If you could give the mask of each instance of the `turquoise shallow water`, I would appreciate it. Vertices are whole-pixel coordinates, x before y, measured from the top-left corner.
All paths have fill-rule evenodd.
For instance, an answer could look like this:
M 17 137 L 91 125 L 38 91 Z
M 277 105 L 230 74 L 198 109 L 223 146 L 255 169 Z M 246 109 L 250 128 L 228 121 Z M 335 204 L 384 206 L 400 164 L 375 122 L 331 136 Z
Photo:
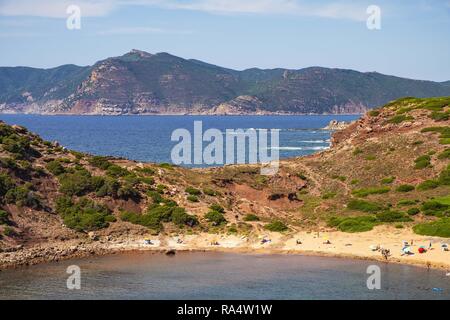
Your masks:
M 202 121 L 204 131 L 210 128 L 216 128 L 223 132 L 227 129 L 280 129 L 280 158 L 307 155 L 328 148 L 331 131 L 322 130 L 331 120 L 350 121 L 358 118 L 358 116 L 338 116 L 334 115 L 326 116 L 124 116 L 120 117 L 110 116 L 51 116 L 29 115 L 0 115 L 0 119 L 10 124 L 18 124 L 26 127 L 50 141 L 58 141 L 64 146 L 74 150 L 100 155 L 109 155 L 128 158 L 134 160 L 150 162 L 171 162 L 171 151 L 176 142 L 171 141 L 171 134 L 175 129 L 183 128 L 193 132 L 194 121 Z
M 443 271 L 427 269 L 404 265 L 388 264 L 357 260 L 295 255 L 252 255 L 221 253 L 178 253 L 173 257 L 147 252 L 123 254 L 60 262 L 0 272 L 0 299 L 205 299 L 450 299 L 450 280 Z M 81 290 L 67 290 L 66 285 L 66 268 L 70 265 L 78 265 L 81 269 Z M 381 290 L 368 290 L 366 284 L 367 277 L 366 270 L 370 264 L 377 264 L 381 269 Z

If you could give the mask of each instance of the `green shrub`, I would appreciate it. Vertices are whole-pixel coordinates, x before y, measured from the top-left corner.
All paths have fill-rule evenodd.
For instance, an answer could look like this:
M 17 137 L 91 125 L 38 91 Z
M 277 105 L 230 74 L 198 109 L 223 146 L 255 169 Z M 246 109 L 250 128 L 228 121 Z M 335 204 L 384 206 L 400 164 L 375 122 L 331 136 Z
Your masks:
M 149 191 L 148 190 L 147 195 L 152 199 L 153 203 L 160 203 L 164 200 L 160 193 L 156 191 Z
M 218 195 L 217 191 L 214 190 L 209 188 L 204 188 L 203 191 L 204 194 L 210 196 L 216 196 Z
M 422 204 L 421 210 L 425 215 L 429 216 L 433 216 L 442 217 L 448 215 L 450 207 L 450 205 L 448 205 L 437 200 L 429 200 L 431 201 L 427 201 Z
M 441 237 L 450 238 L 450 218 L 442 218 L 434 222 L 419 224 L 413 227 L 414 232 L 421 235 Z
M 89 164 L 90 164 L 95 167 L 99 168 L 103 170 L 107 170 L 112 164 L 109 161 L 107 157 L 99 156 L 94 156 L 88 160 Z
M 436 121 L 445 121 L 449 120 L 450 116 L 450 114 L 449 112 L 445 112 L 433 111 L 431 115 L 431 118 Z
M 193 202 L 199 202 L 199 200 L 197 196 L 193 195 L 188 195 L 187 198 L 188 201 Z
M 128 170 L 117 165 L 112 164 L 107 168 L 106 173 L 106 174 L 112 177 L 118 178 L 119 177 L 124 177 L 130 174 Z
M 442 185 L 450 185 L 450 164 L 447 168 L 442 171 L 438 179 L 439 184 Z
M 408 215 L 412 216 L 416 215 L 420 213 L 420 209 L 415 207 L 408 209 L 407 212 Z
M 192 195 L 196 196 L 201 195 L 201 191 L 200 190 L 190 186 L 186 188 L 185 191 L 186 192 L 191 195 Z
M 394 124 L 399 124 L 405 121 L 410 121 L 415 119 L 411 116 L 403 114 L 399 115 L 396 115 L 391 118 L 386 122 Z
M 438 159 L 450 159 L 450 148 L 445 149 L 442 153 L 441 152 L 438 156 Z
M 395 211 L 385 211 L 376 214 L 376 219 L 380 222 L 405 222 L 412 221 L 410 217 L 404 213 L 403 212 Z
M 403 184 L 405 185 L 401 185 L 396 188 L 397 193 L 398 192 L 402 192 L 404 193 L 409 192 L 415 190 L 415 187 L 411 185 Z
M 382 194 L 387 193 L 391 190 L 390 189 L 389 187 L 374 187 L 370 188 L 365 188 L 357 189 L 352 191 L 352 194 L 359 197 L 365 197 L 369 195 L 378 194 Z
M 153 175 L 155 174 L 155 170 L 152 168 L 148 167 L 144 167 L 142 168 L 136 168 L 135 171 L 139 173 L 145 174 L 146 175 Z
M 354 210 L 370 213 L 380 211 L 384 208 L 379 204 L 362 200 L 354 199 L 350 201 L 349 201 L 347 205 L 347 208 Z
M 76 203 L 73 202 L 71 198 L 67 196 L 64 196 L 56 199 L 56 210 L 62 217 L 65 225 L 70 228 L 80 232 L 83 231 L 92 231 L 108 227 L 110 221 L 115 221 L 115 217 L 111 215 L 111 211 L 107 207 L 86 198 L 82 198 Z
M 246 214 L 243 219 L 245 221 L 249 221 L 247 222 L 254 221 L 258 221 L 260 220 L 258 216 L 254 214 Z
M 415 168 L 418 169 L 423 169 L 431 166 L 431 157 L 428 155 L 424 155 L 415 159 Z
M 376 156 L 374 155 L 367 155 L 365 158 L 366 160 L 371 161 L 376 160 Z
M 78 170 L 72 173 L 65 173 L 58 176 L 60 184 L 60 192 L 61 192 L 70 196 L 81 196 L 86 194 L 95 190 L 94 186 L 92 182 L 92 177 L 90 173 L 86 170 Z
M 381 182 L 383 184 L 390 184 L 394 182 L 396 178 L 393 176 L 389 177 L 387 177 L 382 179 Z
M 63 166 L 59 161 L 50 161 L 46 166 L 47 170 L 52 174 L 56 176 L 58 176 L 66 171 Z
M 369 116 L 374 117 L 378 116 L 380 113 L 380 111 L 378 110 L 372 110 L 368 112 Z
M 162 163 L 158 166 L 165 169 L 173 170 L 171 169 L 173 169 L 173 165 L 169 163 Z
M 115 179 L 110 177 L 106 177 L 100 181 L 103 183 L 98 183 L 96 187 L 95 186 L 96 194 L 99 197 L 104 197 L 109 196 L 115 198 L 119 197 L 118 196 L 118 191 L 120 187 L 120 183 Z
M 213 210 L 210 210 L 205 216 L 205 218 L 215 226 L 217 226 L 227 222 L 227 221 L 224 216 L 223 213 Z
M 418 190 L 423 191 L 437 188 L 439 186 L 439 182 L 435 180 L 425 180 L 417 186 L 417 188 Z
M 140 199 L 140 195 L 138 191 L 130 184 L 125 183 L 125 184 L 120 187 L 117 192 L 117 196 L 122 199 L 128 200 L 129 199 L 138 200 Z
M 353 233 L 360 232 L 364 232 L 372 230 L 378 223 L 377 219 L 373 216 L 360 216 L 358 217 L 333 217 L 328 220 L 328 225 L 331 227 L 335 227 L 339 230 L 343 232 Z
M 417 204 L 417 201 L 413 200 L 400 200 L 397 205 L 400 206 L 406 206 L 413 205 Z
M 14 182 L 10 176 L 4 173 L 0 173 L 0 196 L 4 196 L 8 191 L 9 190 L 15 186 Z
M 35 209 L 39 209 L 41 206 L 41 201 L 39 197 L 30 189 L 32 187 L 29 185 L 25 185 L 21 186 L 17 186 L 10 189 L 8 191 L 5 195 L 5 199 L 6 203 L 15 204 L 20 207 L 27 207 Z
M 0 225 L 1 225 L 9 224 L 10 223 L 9 216 L 8 212 L 4 211 L 5 210 L 0 210 Z
M 358 147 L 353 150 L 353 155 L 355 155 L 355 156 L 363 153 L 363 151 L 359 148 Z
M 4 228 L 3 233 L 5 236 L 12 237 L 16 235 L 16 233 L 13 228 L 12 228 L 8 226 Z
M 269 223 L 264 226 L 265 230 L 266 229 L 273 232 L 282 232 L 288 230 L 288 228 L 282 221 L 276 220 Z
M 225 214 L 225 209 L 221 206 L 218 204 L 213 204 L 209 207 L 212 211 L 216 211 L 223 214 L 224 212 Z

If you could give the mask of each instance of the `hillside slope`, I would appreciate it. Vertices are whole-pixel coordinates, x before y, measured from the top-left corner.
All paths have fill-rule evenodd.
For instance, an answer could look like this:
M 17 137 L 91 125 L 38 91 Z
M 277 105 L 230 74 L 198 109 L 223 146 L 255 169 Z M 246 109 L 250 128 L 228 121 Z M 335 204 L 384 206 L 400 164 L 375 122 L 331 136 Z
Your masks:
M 80 67 L 69 65 L 47 70 L 21 67 L 11 68 L 0 68 L 0 112 L 39 113 L 98 114 L 182 114 L 186 113 L 207 114 L 323 113 L 362 113 L 366 110 L 403 96 L 429 97 L 450 95 L 450 88 L 447 83 L 413 80 L 373 73 L 365 73 L 349 70 L 314 67 L 297 70 L 279 69 L 264 70 L 255 68 L 242 71 L 228 69 L 195 60 L 188 60 L 165 53 L 152 54 L 142 51 L 134 50 L 122 56 L 105 59 L 89 67 Z
M 218 168 L 190 170 L 165 164 L 146 164 L 125 160 L 82 154 L 45 141 L 21 127 L 0 124 L 1 149 L 0 154 L 0 252 L 14 252 L 44 244 L 76 240 L 82 243 L 98 238 L 106 244 L 114 239 L 134 237 L 142 238 L 149 234 L 172 235 L 219 235 L 230 234 L 248 237 L 257 237 L 269 231 L 281 232 L 282 238 L 289 239 L 296 232 L 309 232 L 337 230 L 344 232 L 365 232 L 384 226 L 390 234 L 399 229 L 412 230 L 418 234 L 450 238 L 450 97 L 429 99 L 403 98 L 371 111 L 347 128 L 334 134 L 332 149 L 311 156 L 284 160 L 277 174 L 269 177 L 259 175 L 259 166 L 241 165 Z M 19 255 L 22 263 L 43 257 L 42 249 L 36 249 L 31 255 Z M 8 258 L 11 263 L 17 257 L 13 255 Z

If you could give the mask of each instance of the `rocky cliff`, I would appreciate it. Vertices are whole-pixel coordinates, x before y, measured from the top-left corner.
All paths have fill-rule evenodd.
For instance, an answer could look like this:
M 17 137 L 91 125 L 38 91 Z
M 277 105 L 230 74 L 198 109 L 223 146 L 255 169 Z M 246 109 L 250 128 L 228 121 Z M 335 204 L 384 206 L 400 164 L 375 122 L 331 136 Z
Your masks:
M 297 70 L 276 69 L 264 70 L 254 68 L 242 71 L 233 70 L 209 64 L 196 60 L 188 60 L 165 53 L 151 54 L 136 49 L 122 56 L 109 58 L 98 62 L 92 66 L 83 67 L 68 65 L 46 70 L 22 67 L 8 67 L 0 68 L 0 112 L 20 113 L 65 114 L 107 114 L 111 115 L 134 114 L 319 114 L 362 113 L 369 109 L 400 97 L 413 95 L 419 97 L 450 95 L 449 83 L 441 83 L 406 79 L 374 73 L 365 73 L 349 70 L 314 67 Z

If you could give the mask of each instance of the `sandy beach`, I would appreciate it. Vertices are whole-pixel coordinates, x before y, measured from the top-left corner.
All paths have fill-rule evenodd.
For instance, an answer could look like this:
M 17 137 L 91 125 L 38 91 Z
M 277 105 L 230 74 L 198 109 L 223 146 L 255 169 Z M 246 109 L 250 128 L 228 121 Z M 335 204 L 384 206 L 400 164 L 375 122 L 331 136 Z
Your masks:
M 442 243 L 448 243 L 449 239 L 420 236 L 407 229 L 399 230 L 389 226 L 380 226 L 371 231 L 363 233 L 346 233 L 334 231 L 328 232 L 308 232 L 304 231 L 286 234 L 266 232 L 251 236 L 210 234 L 204 233 L 199 234 L 171 236 L 165 235 L 156 236 L 124 237 L 113 239 L 79 240 L 73 240 L 47 245 L 38 245 L 28 248 L 19 248 L 13 251 L 0 253 L 0 268 L 8 268 L 96 255 L 113 254 L 130 251 L 155 251 L 163 253 L 169 250 L 182 251 L 219 251 L 239 253 L 284 254 L 300 254 L 352 258 L 379 261 L 385 263 L 393 263 L 410 264 L 424 267 L 441 269 L 450 271 L 450 251 L 444 251 L 440 248 Z M 407 241 L 411 246 L 412 255 L 402 255 L 402 241 Z M 372 250 L 373 246 L 389 249 L 391 254 L 388 259 L 384 258 L 379 250 Z M 432 245 L 431 249 L 422 254 L 418 252 L 420 246 L 429 247 L 430 241 Z M 151 241 L 151 244 L 145 243 L 146 239 Z M 269 240 L 263 243 L 263 239 Z

